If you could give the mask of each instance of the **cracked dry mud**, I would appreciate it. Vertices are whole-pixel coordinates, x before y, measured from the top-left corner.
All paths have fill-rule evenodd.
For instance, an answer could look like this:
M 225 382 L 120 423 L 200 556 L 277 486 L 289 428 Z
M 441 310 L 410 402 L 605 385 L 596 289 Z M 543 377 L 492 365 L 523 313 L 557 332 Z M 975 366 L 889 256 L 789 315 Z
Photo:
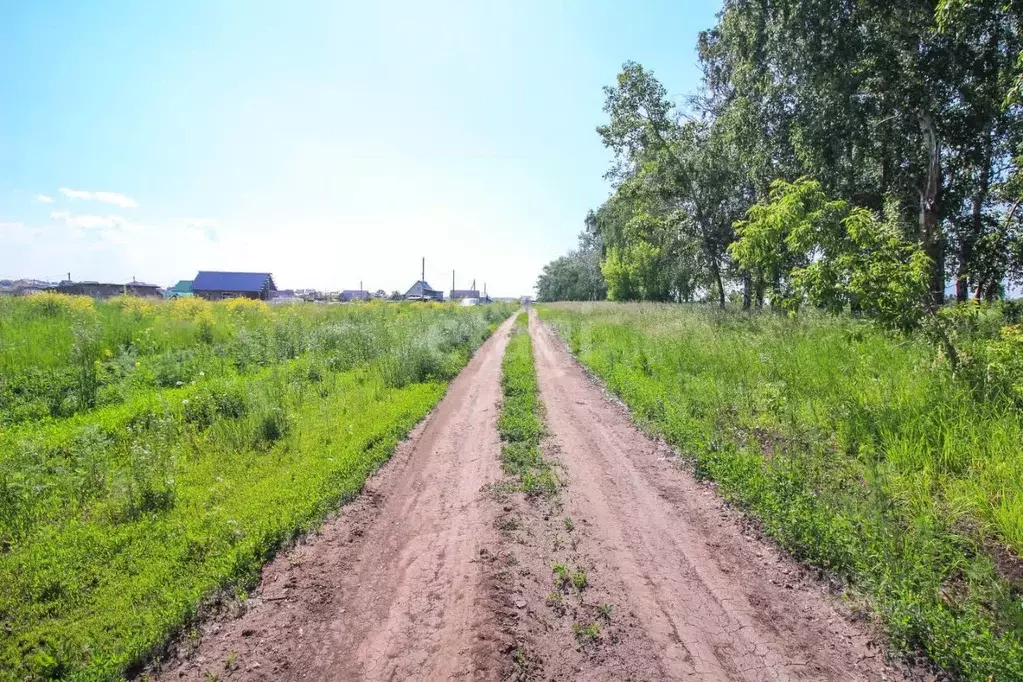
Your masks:
M 531 313 L 529 326 L 549 434 L 544 445 L 567 481 L 555 511 L 516 496 L 495 495 L 492 488 L 503 479 L 496 422 L 499 413 L 501 360 L 512 324 L 509 320 L 483 345 L 429 417 L 399 447 L 390 461 L 368 481 L 364 493 L 311 537 L 265 566 L 259 588 L 244 606 L 207 619 L 197 640 L 179 642 L 172 656 L 149 672 L 156 679 L 309 680 L 576 679 L 609 680 L 905 680 L 907 673 L 887 666 L 868 625 L 848 619 L 825 586 L 744 525 L 713 491 L 680 468 L 672 450 L 637 431 L 623 407 L 608 399 L 572 358 L 560 340 Z M 549 604 L 551 562 L 563 560 L 585 566 L 592 586 L 566 606 Z M 571 624 L 593 618 L 598 604 L 614 604 L 599 639 L 581 642 Z M 561 526 L 564 515 L 574 520 L 571 533 Z

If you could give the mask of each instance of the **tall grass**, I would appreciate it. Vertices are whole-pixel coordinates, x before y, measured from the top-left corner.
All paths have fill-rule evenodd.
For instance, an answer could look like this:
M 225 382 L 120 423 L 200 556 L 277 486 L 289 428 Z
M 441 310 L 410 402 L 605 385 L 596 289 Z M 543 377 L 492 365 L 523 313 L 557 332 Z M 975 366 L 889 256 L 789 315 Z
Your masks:
M 1023 419 L 1012 401 L 982 400 L 961 378 L 953 377 L 926 343 L 912 339 L 895 339 L 860 321 L 805 315 L 795 318 L 714 310 L 699 306 L 587 304 L 542 307 L 541 316 L 555 327 L 580 359 L 626 402 L 639 422 L 667 439 L 694 463 L 698 475 L 718 481 L 722 492 L 762 521 L 764 528 L 803 561 L 818 565 L 846 579 L 868 598 L 896 650 L 923 651 L 940 667 L 970 680 L 1023 679 L 1023 452 Z
M 225 588 L 245 590 L 274 551 L 359 491 L 367 475 L 389 456 L 395 444 L 441 398 L 447 382 L 510 309 L 426 305 L 306 306 L 270 308 L 260 303 L 149 303 L 126 300 L 101 305 L 60 297 L 50 301 L 5 301 L 0 309 L 3 381 L 20 387 L 21 377 L 71 374 L 71 393 L 80 393 L 86 383 L 76 373 L 91 368 L 96 396 L 115 396 L 36 417 L 18 409 L 48 396 L 44 384 L 26 401 L 22 392 L 0 408 L 9 420 L 0 430 L 0 634 L 0 680 L 47 679 L 111 680 L 158 651 L 167 638 L 194 616 L 201 599 Z M 48 351 L 28 348 L 33 330 L 55 343 Z M 91 345 L 75 351 L 79 324 L 87 325 Z

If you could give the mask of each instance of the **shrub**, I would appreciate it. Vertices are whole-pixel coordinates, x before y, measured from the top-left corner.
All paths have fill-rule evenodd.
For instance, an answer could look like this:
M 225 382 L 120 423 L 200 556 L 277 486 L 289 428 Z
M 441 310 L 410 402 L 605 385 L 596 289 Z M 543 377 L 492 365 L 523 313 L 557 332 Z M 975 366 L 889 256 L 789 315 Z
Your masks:
M 291 430 L 291 419 L 283 407 L 275 405 L 266 408 L 257 416 L 254 437 L 254 446 L 258 448 L 265 448 L 288 435 Z

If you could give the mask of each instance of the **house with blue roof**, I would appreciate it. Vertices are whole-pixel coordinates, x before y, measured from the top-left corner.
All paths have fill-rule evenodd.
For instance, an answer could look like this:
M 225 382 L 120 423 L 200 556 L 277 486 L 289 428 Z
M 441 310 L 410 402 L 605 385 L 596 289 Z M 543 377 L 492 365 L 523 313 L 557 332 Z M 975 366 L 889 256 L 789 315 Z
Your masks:
M 194 295 L 208 300 L 220 300 L 234 298 L 247 298 L 261 300 L 271 300 L 277 292 L 271 273 L 232 272 L 200 271 L 192 283 L 192 291 Z

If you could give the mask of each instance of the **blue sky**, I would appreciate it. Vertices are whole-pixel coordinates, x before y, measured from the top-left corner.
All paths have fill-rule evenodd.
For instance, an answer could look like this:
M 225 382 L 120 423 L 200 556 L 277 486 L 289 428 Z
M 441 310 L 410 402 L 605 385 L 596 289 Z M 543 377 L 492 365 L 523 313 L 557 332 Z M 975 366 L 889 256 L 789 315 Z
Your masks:
M 609 158 L 593 128 L 603 120 L 601 87 L 612 82 L 623 61 L 633 59 L 652 69 L 679 102 L 699 85 L 695 46 L 698 31 L 711 26 L 720 3 L 711 1 L 325 2 L 29 2 L 0 0 L 0 278 L 24 277 L 126 280 L 132 277 L 165 285 L 204 269 L 272 271 L 280 287 L 293 287 L 406 289 L 418 276 L 420 256 L 427 257 L 427 280 L 446 289 L 455 268 L 461 288 L 474 278 L 498 295 L 529 294 L 542 264 L 573 247 L 587 209 L 597 206 L 609 193 L 603 176 Z

